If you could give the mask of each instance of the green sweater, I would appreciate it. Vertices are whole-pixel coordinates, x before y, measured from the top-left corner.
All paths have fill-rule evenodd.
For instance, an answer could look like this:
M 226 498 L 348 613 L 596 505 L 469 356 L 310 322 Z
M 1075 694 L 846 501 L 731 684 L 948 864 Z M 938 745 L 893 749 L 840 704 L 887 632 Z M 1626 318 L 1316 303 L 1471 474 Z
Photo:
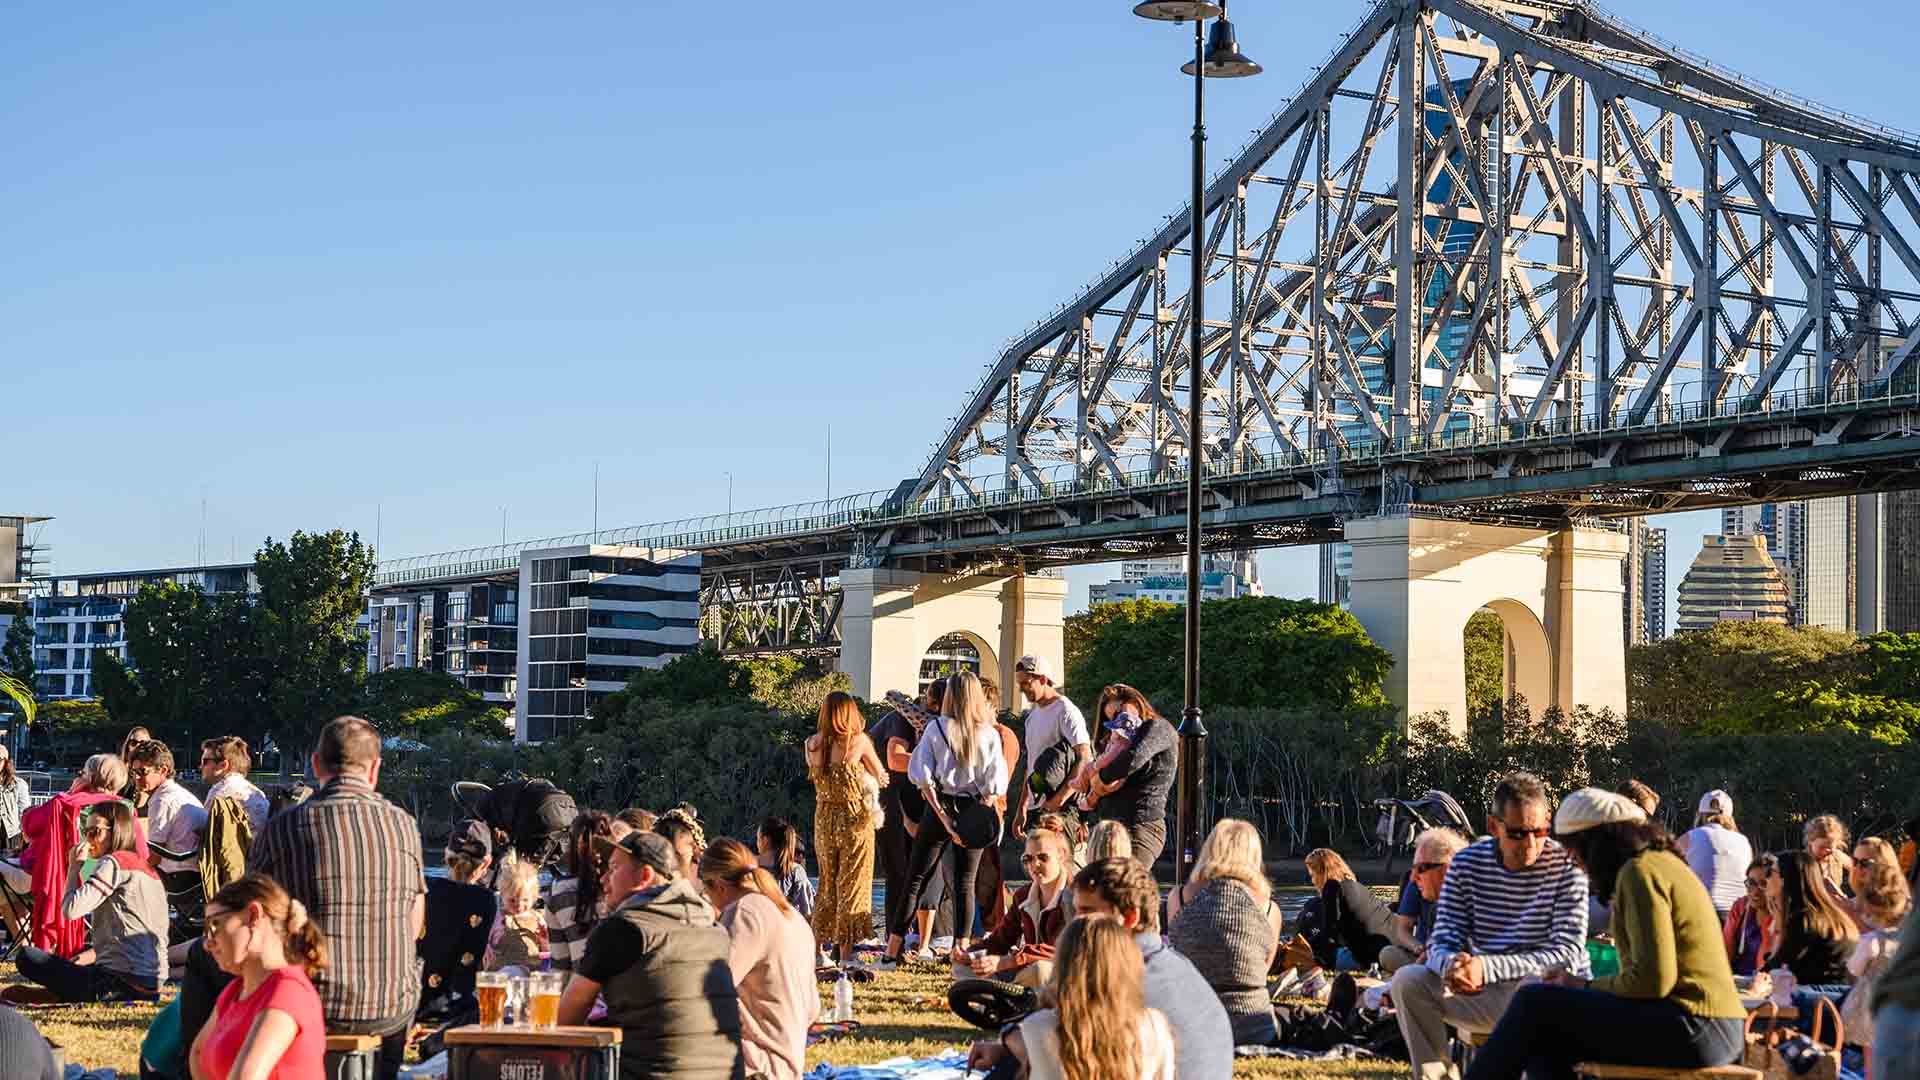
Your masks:
M 1647 851 L 1627 862 L 1619 872 L 1612 898 L 1612 926 L 1620 957 L 1620 973 L 1592 980 L 1592 988 L 1632 999 L 1669 1000 L 1691 1014 L 1711 1018 L 1744 1018 L 1745 1011 L 1735 988 L 1719 920 L 1705 887 L 1682 859 L 1666 851 Z

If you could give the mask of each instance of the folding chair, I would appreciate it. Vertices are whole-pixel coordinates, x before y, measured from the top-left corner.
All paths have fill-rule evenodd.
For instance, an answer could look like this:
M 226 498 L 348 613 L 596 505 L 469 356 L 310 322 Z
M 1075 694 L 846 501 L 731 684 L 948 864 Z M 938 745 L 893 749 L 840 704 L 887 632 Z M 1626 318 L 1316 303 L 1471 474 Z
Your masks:
M 153 843 L 150 838 L 148 844 L 155 867 L 163 859 L 186 861 L 194 864 L 192 869 L 179 871 L 158 871 L 166 895 L 171 915 L 169 931 L 170 944 L 180 944 L 202 934 L 205 901 L 204 882 L 198 866 L 199 850 L 177 851 Z

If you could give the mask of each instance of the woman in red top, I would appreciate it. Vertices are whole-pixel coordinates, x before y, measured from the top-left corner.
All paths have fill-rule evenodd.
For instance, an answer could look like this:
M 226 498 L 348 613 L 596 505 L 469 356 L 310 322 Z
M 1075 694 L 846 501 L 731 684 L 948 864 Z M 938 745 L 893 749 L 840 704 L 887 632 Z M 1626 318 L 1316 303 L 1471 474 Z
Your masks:
M 206 905 L 205 947 L 222 969 L 238 977 L 223 990 L 207 1023 L 196 1038 L 189 1056 L 193 1080 L 321 1080 L 324 1074 L 325 1031 L 320 1000 L 309 976 L 326 965 L 326 937 L 308 918 L 304 907 L 269 877 L 254 872 L 224 887 Z

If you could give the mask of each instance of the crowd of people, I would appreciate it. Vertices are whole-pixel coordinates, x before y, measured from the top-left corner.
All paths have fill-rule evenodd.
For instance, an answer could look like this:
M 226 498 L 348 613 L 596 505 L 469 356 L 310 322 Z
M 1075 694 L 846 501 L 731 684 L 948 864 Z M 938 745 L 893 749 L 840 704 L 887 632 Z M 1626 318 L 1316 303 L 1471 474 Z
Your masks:
M 1752 1000 L 1835 1006 L 1872 1077 L 1920 1066 L 1920 944 L 1912 944 L 1913 853 L 1872 835 L 1853 844 L 1836 816 L 1808 820 L 1801 848 L 1755 855 L 1725 790 L 1707 792 L 1678 836 L 1660 824 L 1660 797 L 1643 783 L 1554 794 L 1526 772 L 1499 779 L 1482 838 L 1440 826 L 1413 837 L 1413 863 L 1391 900 L 1375 894 L 1336 850 L 1315 848 L 1303 861 L 1313 892 L 1292 919 L 1277 900 L 1258 828 L 1235 818 L 1214 825 L 1187 880 L 1164 895 L 1155 877 L 1178 750 L 1171 728 L 1131 686 L 1105 687 L 1091 726 L 1035 656 L 1016 664 L 1025 739 L 1000 720 L 999 688 L 970 672 L 939 680 L 870 727 L 853 697 L 830 693 L 799 756 L 816 795 L 811 841 L 790 821 L 767 817 L 750 838 L 709 837 L 694 808 L 585 810 L 548 782 L 516 780 L 461 795 L 474 816 L 454 825 L 431 875 L 417 821 L 378 793 L 382 740 L 366 721 L 344 716 L 322 726 L 306 765 L 312 787 L 275 800 L 245 779 L 252 760 L 243 739 L 209 739 L 200 749 L 204 799 L 179 781 L 168 746 L 134 731 L 118 753 L 93 756 L 67 791 L 36 807 L 0 755 L 0 825 L 16 854 L 0 859 L 0 916 L 23 941 L 6 1004 L 157 999 L 170 978 L 181 986 L 142 1043 L 142 1077 L 318 1076 L 326 1033 L 374 1036 L 381 1077 L 396 1076 L 412 1038 L 476 1018 L 481 973 L 553 970 L 564 978 L 558 1020 L 622 1028 L 623 1077 L 799 1080 L 825 980 L 927 961 L 953 971 L 955 1011 L 1002 1030 L 968 1055 L 991 1078 L 1226 1077 L 1236 1048 L 1285 1044 L 1289 1022 L 1275 988 L 1314 995 L 1335 972 L 1373 978 L 1417 1080 L 1458 1076 L 1460 1034 L 1476 1033 L 1467 1080 L 1570 1076 L 1580 1060 L 1688 1068 L 1736 1061 Z M 1022 882 L 1009 889 L 998 855 L 1005 840 L 1019 841 Z

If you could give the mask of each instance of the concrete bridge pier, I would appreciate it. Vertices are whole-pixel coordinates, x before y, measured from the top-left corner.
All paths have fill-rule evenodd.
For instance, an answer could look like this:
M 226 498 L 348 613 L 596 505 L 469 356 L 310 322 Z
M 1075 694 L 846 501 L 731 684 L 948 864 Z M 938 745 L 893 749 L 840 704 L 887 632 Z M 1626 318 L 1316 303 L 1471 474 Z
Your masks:
M 1464 730 L 1466 720 L 1463 633 L 1467 619 L 1484 606 L 1501 618 L 1508 642 L 1505 686 L 1523 694 L 1536 714 L 1548 706 L 1608 708 L 1624 714 L 1626 704 L 1621 567 L 1628 548 L 1624 534 L 1589 529 L 1535 530 L 1415 517 L 1388 517 L 1348 521 L 1345 532 L 1353 550 L 1351 609 L 1376 643 L 1395 654 L 1397 662 L 1387 681 L 1388 697 L 1409 717 L 1445 709 L 1455 730 Z
M 849 675 L 855 695 L 870 701 L 895 688 L 912 695 L 918 688 L 921 659 L 936 640 L 953 633 L 963 634 L 980 653 L 982 673 L 998 680 L 1005 705 L 1014 706 L 1013 665 L 1024 654 L 1044 656 L 1058 673 L 1063 662 L 1063 623 L 1068 584 L 1063 578 L 1033 575 L 941 575 L 889 569 L 848 569 L 839 575 L 843 596 L 839 669 Z

